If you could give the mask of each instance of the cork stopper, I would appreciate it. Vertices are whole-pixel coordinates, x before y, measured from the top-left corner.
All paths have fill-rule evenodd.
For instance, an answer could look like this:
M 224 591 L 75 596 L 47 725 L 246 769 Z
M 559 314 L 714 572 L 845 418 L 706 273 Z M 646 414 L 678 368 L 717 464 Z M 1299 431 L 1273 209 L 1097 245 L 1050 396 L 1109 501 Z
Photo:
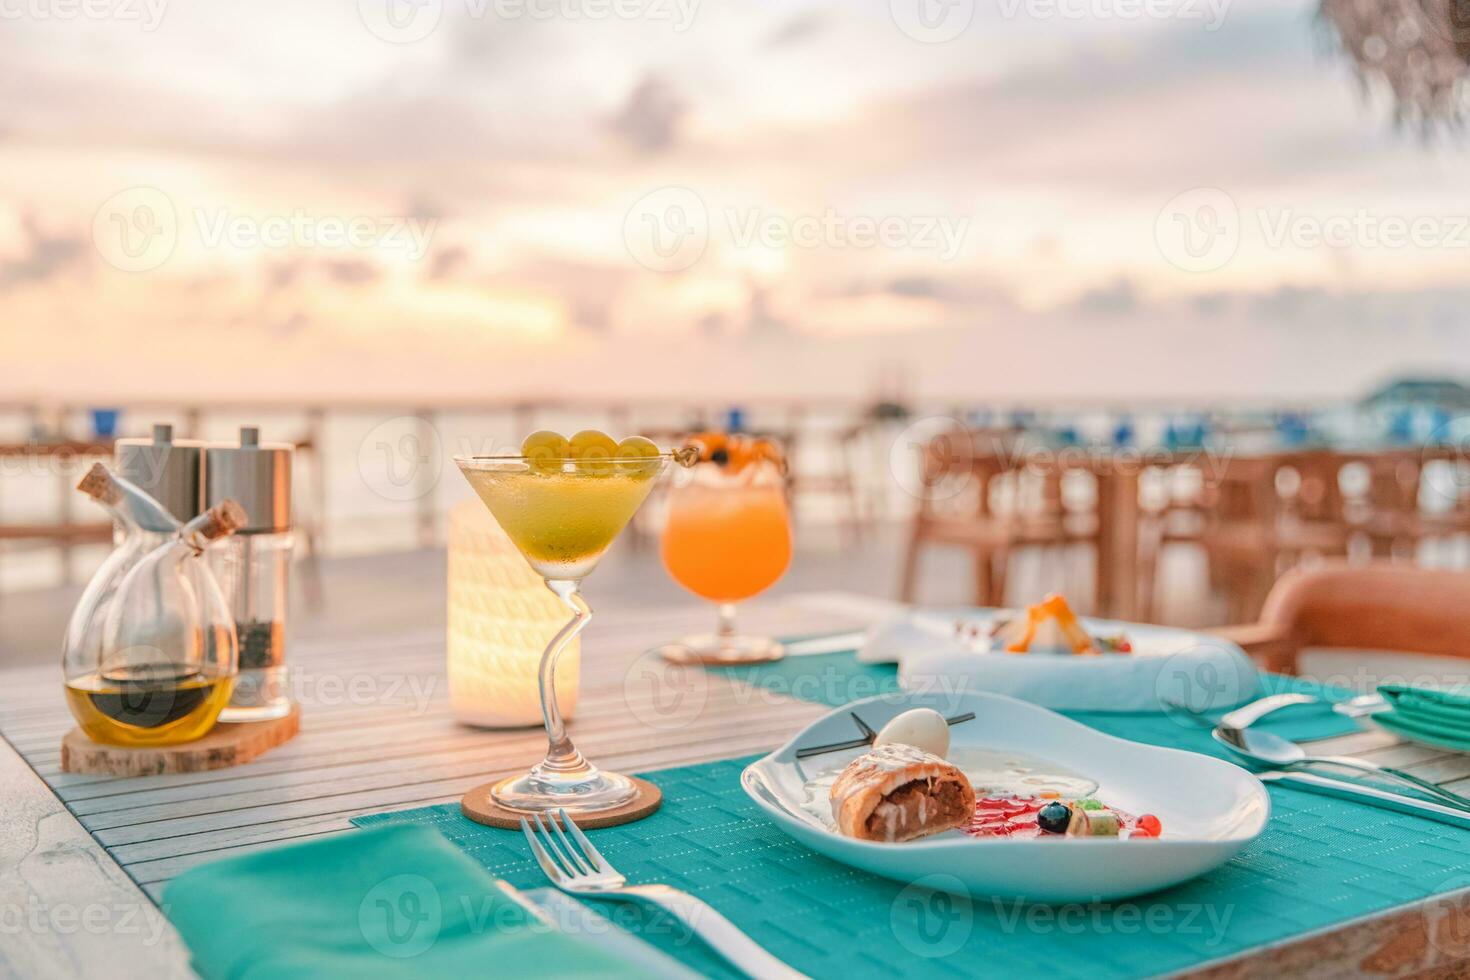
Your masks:
M 227 536 L 246 524 L 248 519 L 245 510 L 233 499 L 225 499 L 212 507 L 193 522 L 196 532 L 208 542 Z
M 77 485 L 76 489 L 99 503 L 115 504 L 121 501 L 122 494 L 109 470 L 100 461 L 92 466 Z

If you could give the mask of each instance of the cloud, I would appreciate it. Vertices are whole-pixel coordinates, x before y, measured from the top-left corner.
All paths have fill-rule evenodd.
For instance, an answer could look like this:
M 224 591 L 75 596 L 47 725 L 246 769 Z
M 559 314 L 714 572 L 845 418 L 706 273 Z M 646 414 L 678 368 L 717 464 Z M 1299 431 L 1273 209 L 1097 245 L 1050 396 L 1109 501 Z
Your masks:
M 624 106 L 611 122 L 612 131 L 634 148 L 644 153 L 653 153 L 669 149 L 676 141 L 680 123 L 687 111 L 687 104 L 669 83 L 655 76 L 647 75 L 637 85 L 630 94 Z
M 22 229 L 25 239 L 24 250 L 18 257 L 0 262 L 0 289 L 24 284 L 45 282 L 74 266 L 79 264 L 87 248 L 87 240 L 80 236 L 49 235 L 42 231 L 33 215 L 27 214 L 22 221 Z
M 438 281 L 454 277 L 465 269 L 469 257 L 467 249 L 462 246 L 450 246 L 450 247 L 435 249 L 432 253 L 425 278 L 430 281 Z
M 775 49 L 792 46 L 801 42 L 808 41 L 822 33 L 828 26 L 828 21 L 822 14 L 814 10 L 809 10 L 797 14 L 785 21 L 764 38 L 763 47 L 770 49 Z
M 942 287 L 934 278 L 915 276 L 895 278 L 887 284 L 886 291 L 899 296 L 922 298 L 938 298 L 942 292 Z
M 1128 279 L 1118 278 L 1107 286 L 1087 289 L 1072 302 L 1072 307 L 1077 313 L 1116 316 L 1135 313 L 1140 307 L 1139 298 L 1132 283 Z
M 332 281 L 341 285 L 354 286 L 369 284 L 380 278 L 381 274 L 373 264 L 365 260 L 357 259 L 341 259 L 339 260 L 327 260 L 324 264 L 325 270 Z

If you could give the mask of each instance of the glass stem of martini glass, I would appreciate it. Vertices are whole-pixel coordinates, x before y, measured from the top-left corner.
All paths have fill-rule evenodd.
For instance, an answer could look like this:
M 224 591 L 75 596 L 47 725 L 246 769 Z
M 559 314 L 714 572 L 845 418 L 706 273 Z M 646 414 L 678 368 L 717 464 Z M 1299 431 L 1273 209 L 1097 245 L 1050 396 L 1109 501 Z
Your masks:
M 556 664 L 567 645 L 585 628 L 591 617 L 591 609 L 580 594 L 577 580 L 547 580 L 547 587 L 572 610 L 573 616 L 554 637 L 543 653 L 539 668 L 539 691 L 544 722 L 549 742 L 548 755 L 536 768 L 546 774 L 566 778 L 580 775 L 595 776 L 596 770 L 577 750 L 568 734 L 558 706 L 555 685 Z

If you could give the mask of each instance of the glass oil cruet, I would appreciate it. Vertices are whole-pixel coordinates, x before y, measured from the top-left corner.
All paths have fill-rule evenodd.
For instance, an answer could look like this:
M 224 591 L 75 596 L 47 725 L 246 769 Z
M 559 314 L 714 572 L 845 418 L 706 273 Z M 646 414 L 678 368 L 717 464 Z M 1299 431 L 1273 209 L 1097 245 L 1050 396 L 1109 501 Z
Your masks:
M 79 671 L 94 671 L 101 660 L 102 629 L 106 611 L 123 578 L 143 556 L 176 535 L 181 523 L 150 495 L 131 482 L 113 474 L 102 463 L 96 463 L 76 488 L 108 511 L 115 526 L 115 547 L 90 580 L 70 618 L 64 639 L 65 668 L 68 679 Z
M 230 534 L 247 519 L 240 505 L 227 499 L 180 527 L 173 536 L 132 563 L 104 604 L 79 609 L 67 638 L 100 637 L 94 646 L 68 643 L 65 666 L 67 703 L 83 731 L 95 741 L 128 746 L 170 745 L 199 738 L 212 728 L 229 699 L 237 669 L 237 636 L 227 603 L 203 556 L 210 543 Z

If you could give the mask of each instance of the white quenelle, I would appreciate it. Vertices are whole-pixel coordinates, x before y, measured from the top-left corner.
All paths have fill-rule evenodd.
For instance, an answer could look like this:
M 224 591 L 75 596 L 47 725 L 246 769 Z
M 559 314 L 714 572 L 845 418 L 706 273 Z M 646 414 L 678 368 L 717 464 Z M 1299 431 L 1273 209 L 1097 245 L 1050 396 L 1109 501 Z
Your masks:
M 947 721 L 938 711 L 928 708 L 915 708 L 902 713 L 890 720 L 879 732 L 874 741 L 875 747 L 893 744 L 901 744 L 913 746 L 940 758 L 946 758 L 950 744 L 950 733 Z

